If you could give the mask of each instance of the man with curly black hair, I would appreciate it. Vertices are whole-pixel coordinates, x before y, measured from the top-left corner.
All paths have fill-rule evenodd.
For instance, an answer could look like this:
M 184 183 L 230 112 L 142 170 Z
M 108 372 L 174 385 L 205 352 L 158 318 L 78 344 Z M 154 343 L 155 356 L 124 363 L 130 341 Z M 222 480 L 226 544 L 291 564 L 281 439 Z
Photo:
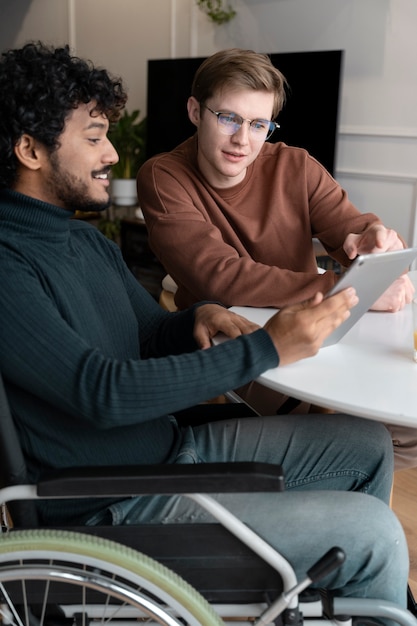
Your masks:
M 86 180 L 77 192 L 78 198 L 73 197 L 74 189 L 71 179 L 58 169 L 63 165 L 57 157 L 57 151 L 60 146 L 60 137 L 70 114 L 77 115 L 81 108 L 91 117 L 90 128 L 92 137 L 98 130 L 105 137 L 109 122 L 116 121 L 125 105 L 127 96 L 119 79 L 112 79 L 105 70 L 95 68 L 86 61 L 70 56 L 68 47 L 52 50 L 42 45 L 28 44 L 18 52 L 11 50 L 3 54 L 0 81 L 1 102 L 0 107 L 0 188 L 14 188 L 18 182 L 18 171 L 22 155 L 28 156 L 37 154 L 31 150 L 39 145 L 43 147 L 53 169 L 50 185 L 51 190 L 58 184 L 57 192 L 65 203 L 69 191 L 69 205 L 76 210 L 101 210 L 110 204 L 109 194 L 99 194 L 106 200 L 92 198 L 85 187 Z M 93 179 L 105 181 L 110 170 L 109 164 L 102 171 L 92 172 Z M 37 172 L 37 161 L 32 161 L 29 167 Z M 96 188 L 107 188 L 108 181 Z M 112 155 L 111 162 L 118 158 Z M 16 145 L 20 153 L 16 155 Z M 99 141 L 93 138 L 90 142 Z
M 217 498 L 288 557 L 300 575 L 332 545 L 340 545 L 350 555 L 342 569 L 327 576 L 323 583 L 343 595 L 383 598 L 405 605 L 408 568 L 407 547 L 401 527 L 388 505 L 393 472 L 393 456 L 390 436 L 382 425 L 350 416 L 320 415 L 228 419 L 226 406 L 217 405 L 223 421 L 182 427 L 172 414 L 255 379 L 265 370 L 315 354 L 325 337 L 347 317 L 358 299 L 351 289 L 325 300 L 319 292 L 308 302 L 283 309 L 261 329 L 217 304 L 204 302 L 177 313 L 164 312 L 129 272 L 116 245 L 85 221 L 73 219 L 75 211 L 100 210 L 109 205 L 109 173 L 118 156 L 107 136 L 110 121 L 116 120 L 127 99 L 121 81 L 70 54 L 68 47 L 55 48 L 32 43 L 2 54 L 0 65 L 0 367 L 26 458 L 30 479 L 37 481 L 43 469 L 91 465 L 121 465 L 239 461 L 261 461 L 283 465 L 286 477 L 285 493 L 221 495 Z M 145 522 L 212 521 L 197 505 L 175 495 L 114 500 L 51 501 L 38 504 L 43 523 L 101 523 L 128 524 Z M 233 339 L 211 347 L 211 338 L 220 330 Z

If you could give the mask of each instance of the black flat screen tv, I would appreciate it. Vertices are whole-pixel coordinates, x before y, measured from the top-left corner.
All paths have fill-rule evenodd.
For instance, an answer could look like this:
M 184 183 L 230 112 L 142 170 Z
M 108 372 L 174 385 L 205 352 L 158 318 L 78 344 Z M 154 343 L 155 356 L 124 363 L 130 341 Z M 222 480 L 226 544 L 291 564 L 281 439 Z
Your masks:
M 326 167 L 330 173 L 334 175 L 339 105 L 339 96 L 342 72 L 343 50 L 338 50 L 322 51 L 279 53 L 269 53 L 272 62 L 285 76 L 289 84 L 289 89 L 285 106 L 277 119 L 281 128 L 273 133 L 269 141 L 283 141 L 287 144 L 305 148 Z M 161 152 L 169 151 L 194 133 L 195 128 L 188 120 L 186 105 L 195 71 L 206 57 L 148 60 L 147 91 L 147 158 Z

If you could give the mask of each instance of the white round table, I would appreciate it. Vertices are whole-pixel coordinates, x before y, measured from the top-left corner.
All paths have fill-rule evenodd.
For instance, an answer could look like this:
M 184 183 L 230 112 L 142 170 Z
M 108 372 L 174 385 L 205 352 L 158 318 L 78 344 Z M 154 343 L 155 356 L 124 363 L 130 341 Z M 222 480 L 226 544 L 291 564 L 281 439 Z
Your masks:
M 367 312 L 337 345 L 321 348 L 318 354 L 293 364 L 268 370 L 258 378 L 259 383 L 293 397 L 334 410 L 389 423 L 407 426 L 417 426 L 417 364 L 413 360 L 413 341 L 411 305 L 407 305 L 404 310 L 396 313 Z M 232 307 L 233 310 L 262 325 L 275 311 L 271 309 L 244 307 Z M 413 282 L 417 288 L 417 271 L 409 272 Z

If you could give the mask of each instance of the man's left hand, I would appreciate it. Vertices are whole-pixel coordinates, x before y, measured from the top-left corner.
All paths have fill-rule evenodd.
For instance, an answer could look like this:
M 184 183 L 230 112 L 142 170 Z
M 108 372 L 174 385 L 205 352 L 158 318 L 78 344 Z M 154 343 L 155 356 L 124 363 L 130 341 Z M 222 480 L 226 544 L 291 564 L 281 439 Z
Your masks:
M 243 334 L 248 334 L 257 330 L 259 326 L 243 317 L 234 313 L 219 305 L 213 304 L 205 304 L 197 308 L 195 312 L 194 337 L 201 350 L 211 347 L 211 339 L 219 332 L 223 333 L 230 338 L 235 338 Z
M 381 224 L 375 224 L 370 226 L 360 234 L 350 233 L 346 238 L 343 245 L 344 250 L 349 259 L 353 259 L 359 254 L 366 254 L 390 251 L 398 250 L 404 248 L 404 244 L 399 237 L 396 231 L 387 228 Z

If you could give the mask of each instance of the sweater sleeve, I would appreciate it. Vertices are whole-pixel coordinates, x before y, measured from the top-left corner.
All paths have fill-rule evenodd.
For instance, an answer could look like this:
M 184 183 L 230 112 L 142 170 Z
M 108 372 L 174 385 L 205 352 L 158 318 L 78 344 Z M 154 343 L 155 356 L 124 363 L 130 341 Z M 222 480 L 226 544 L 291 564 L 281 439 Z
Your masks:
M 348 232 L 360 232 L 377 219 L 375 215 L 362 215 L 348 199 L 346 194 L 321 166 L 304 152 L 287 149 L 275 171 L 267 157 L 251 173 L 245 189 L 230 192 L 230 197 L 205 183 L 184 150 L 153 158 L 144 165 L 138 174 L 138 193 L 149 231 L 149 241 L 155 253 L 179 286 L 175 301 L 181 309 L 203 299 L 222 301 L 226 305 L 280 307 L 310 298 L 318 291 L 325 293 L 337 282 L 337 276 L 331 271 L 318 275 L 311 236 L 320 238 L 331 256 L 344 265 L 351 264 L 341 247 Z
M 341 249 L 346 236 L 349 232 L 361 232 L 371 223 L 379 221 L 375 215 L 360 213 L 349 200 L 346 193 L 321 165 L 304 150 L 281 145 L 277 147 L 266 146 L 249 169 L 244 182 L 226 190 L 213 189 L 203 178 L 196 166 L 195 146 L 190 140 L 172 152 L 152 158 L 140 170 L 138 176 L 138 194 L 148 227 L 150 244 L 164 266 L 178 284 L 175 300 L 178 308 L 184 308 L 202 299 L 217 300 L 226 305 L 280 307 L 310 298 L 318 291 L 325 293 L 337 282 L 338 276 L 331 270 L 319 275 L 311 237 L 319 238 L 331 256 L 347 267 L 351 262 Z
M 2 257 L 0 313 L 1 324 L 0 329 L 0 366 L 7 382 L 21 389 L 29 396 L 39 399 L 48 407 L 85 421 L 101 429 L 144 422 L 208 399 L 251 380 L 267 369 L 277 365 L 278 357 L 268 334 L 261 329 L 251 334 L 204 351 L 194 349 L 192 335 L 193 311 L 170 315 L 163 311 L 126 270 L 121 277 L 129 294 L 132 307 L 140 320 L 139 329 L 146 358 L 120 358 L 107 354 L 92 342 L 94 326 L 100 323 L 99 317 L 92 321 L 91 333 L 83 333 L 74 328 L 58 309 L 55 301 L 35 270 L 17 255 L 9 253 Z M 110 297 L 106 306 L 114 308 Z M 123 317 L 118 324 L 123 328 Z M 179 353 L 181 344 L 185 353 Z M 120 332 L 115 325 L 114 334 Z

